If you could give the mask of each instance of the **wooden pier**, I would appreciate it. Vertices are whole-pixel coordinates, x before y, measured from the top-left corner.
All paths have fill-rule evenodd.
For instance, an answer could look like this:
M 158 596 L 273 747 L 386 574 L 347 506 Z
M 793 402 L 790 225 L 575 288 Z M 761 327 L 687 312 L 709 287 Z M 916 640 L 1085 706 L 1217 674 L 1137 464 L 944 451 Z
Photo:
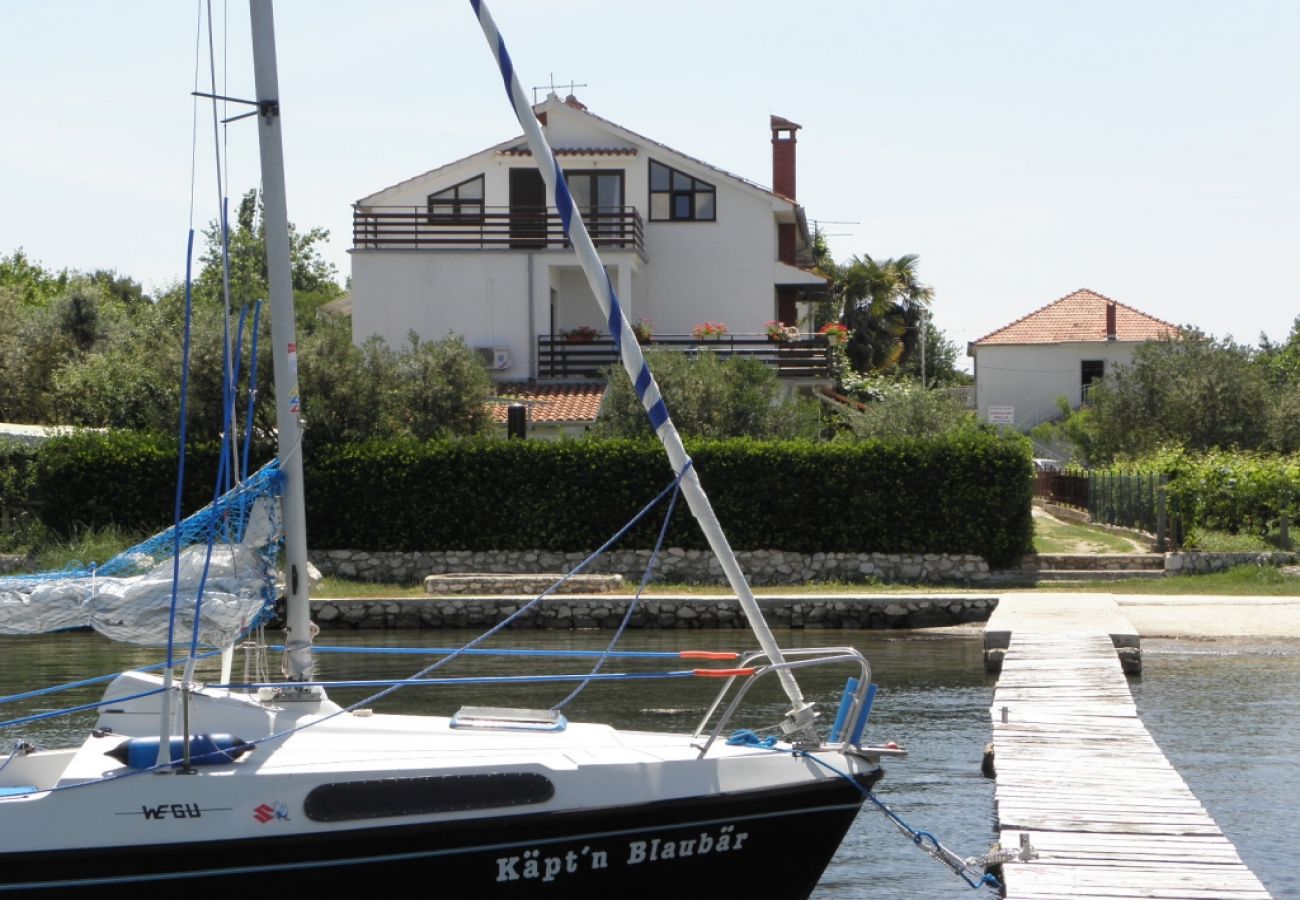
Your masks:
M 1013 602 L 1005 611 L 991 640 L 996 646 L 1003 630 L 1010 634 L 993 703 L 993 760 L 997 782 L 995 798 L 1002 847 L 1018 848 L 1022 833 L 1027 833 L 1038 859 L 1005 864 L 1004 878 L 1008 900 L 1072 900 L 1076 898 L 1224 898 L 1228 900 L 1265 900 L 1269 895 L 1164 755 L 1139 719 L 1111 632 L 1116 620 L 1104 618 L 1105 627 L 1090 631 L 1078 618 L 1064 631 L 1051 631 L 1031 613 L 1040 631 L 1017 627 Z

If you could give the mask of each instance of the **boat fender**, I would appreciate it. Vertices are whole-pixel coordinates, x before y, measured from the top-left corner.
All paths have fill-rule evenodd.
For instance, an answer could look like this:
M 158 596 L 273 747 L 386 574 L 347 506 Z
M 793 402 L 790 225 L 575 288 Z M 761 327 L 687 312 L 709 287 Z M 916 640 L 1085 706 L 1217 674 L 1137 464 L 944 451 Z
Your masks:
M 241 738 L 228 734 L 205 734 L 191 735 L 189 749 L 191 766 L 223 765 L 234 761 L 254 749 L 254 745 Z M 105 755 L 133 769 L 146 769 L 157 765 L 160 740 L 157 736 L 131 738 L 106 751 Z M 183 765 L 184 740 L 180 735 L 170 738 L 170 755 L 173 766 Z

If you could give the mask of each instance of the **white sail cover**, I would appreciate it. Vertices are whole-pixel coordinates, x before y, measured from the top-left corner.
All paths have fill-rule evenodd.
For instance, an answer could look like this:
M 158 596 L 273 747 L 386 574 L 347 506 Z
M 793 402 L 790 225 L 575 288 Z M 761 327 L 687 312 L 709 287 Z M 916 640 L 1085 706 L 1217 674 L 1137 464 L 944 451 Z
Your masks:
M 214 543 L 210 552 L 207 543 L 192 543 L 181 550 L 177 567 L 170 556 L 155 563 L 151 556 L 137 554 L 136 566 L 148 568 L 142 574 L 123 576 L 78 575 L 59 577 L 14 576 L 0 579 L 0 634 L 26 634 L 89 627 L 113 639 L 130 643 L 161 644 L 167 640 L 173 593 L 173 569 L 177 569 L 175 640 L 188 644 L 197 606 L 200 611 L 199 643 L 209 646 L 227 647 L 254 625 L 274 601 L 271 589 L 275 581 L 274 554 L 266 551 L 276 545 L 278 530 L 275 498 L 261 495 L 248 506 L 241 542 L 230 544 Z M 201 602 L 195 603 L 202 584 Z

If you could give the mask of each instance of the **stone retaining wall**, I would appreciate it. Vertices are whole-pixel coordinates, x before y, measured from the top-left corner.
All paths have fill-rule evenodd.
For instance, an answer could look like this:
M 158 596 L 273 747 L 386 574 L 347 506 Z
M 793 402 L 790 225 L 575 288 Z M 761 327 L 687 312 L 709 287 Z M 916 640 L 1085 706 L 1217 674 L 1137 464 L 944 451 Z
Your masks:
M 737 558 L 752 584 L 768 586 L 823 581 L 863 582 L 873 580 L 888 582 L 967 585 L 988 581 L 990 568 L 982 557 L 968 554 L 799 553 L 763 550 L 737 553 Z M 529 573 L 568 572 L 590 554 L 541 551 L 453 551 L 408 553 L 348 550 L 313 551 L 310 561 L 324 574 L 373 582 L 418 583 L 429 575 L 456 573 Z M 654 580 L 673 583 L 725 584 L 725 579 L 716 558 L 708 551 L 668 548 L 658 556 Z M 650 551 L 611 551 L 585 570 L 593 574 L 613 572 L 637 584 L 648 563 Z
M 997 603 L 996 596 L 912 597 L 840 597 L 761 597 L 758 602 L 771 626 L 797 628 L 918 628 L 986 621 Z M 526 600 L 515 597 L 442 598 L 349 600 L 331 599 L 313 601 L 313 619 L 322 629 L 339 628 L 371 629 L 394 628 L 482 628 L 492 626 L 519 610 Z M 628 626 L 634 628 L 748 628 L 738 601 L 731 599 L 687 597 L 642 599 Z M 568 597 L 547 599 L 512 623 L 514 628 L 617 628 L 626 612 L 629 596 L 610 597 Z
M 1217 552 L 1177 551 L 1167 553 L 1165 559 L 1165 570 L 1167 574 L 1201 574 L 1220 571 L 1239 565 L 1263 565 L 1279 567 L 1296 563 L 1298 554 L 1291 552 L 1251 552 L 1233 553 Z

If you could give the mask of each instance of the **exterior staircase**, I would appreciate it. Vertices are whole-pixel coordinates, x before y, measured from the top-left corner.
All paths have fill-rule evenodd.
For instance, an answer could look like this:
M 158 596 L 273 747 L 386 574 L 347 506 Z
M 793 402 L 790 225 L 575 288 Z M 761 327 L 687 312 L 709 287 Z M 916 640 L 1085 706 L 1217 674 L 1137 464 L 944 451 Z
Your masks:
M 1034 582 L 1065 582 L 1110 581 L 1137 579 L 1159 579 L 1165 576 L 1164 553 L 1106 553 L 1102 554 L 1028 554 L 1022 559 L 1021 571 L 1026 580 Z

